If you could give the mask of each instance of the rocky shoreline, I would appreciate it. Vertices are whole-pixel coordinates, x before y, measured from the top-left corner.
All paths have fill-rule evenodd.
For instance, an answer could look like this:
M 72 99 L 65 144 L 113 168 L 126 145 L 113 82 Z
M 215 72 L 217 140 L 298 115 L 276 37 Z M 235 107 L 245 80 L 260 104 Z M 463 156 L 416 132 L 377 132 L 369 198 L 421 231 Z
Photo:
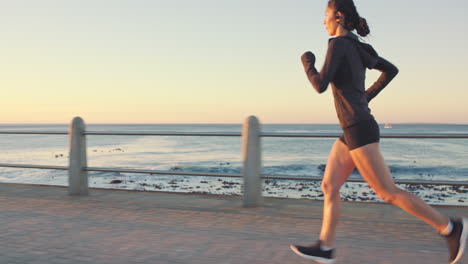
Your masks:
M 152 191 L 177 192 L 207 194 L 234 195 L 242 195 L 242 179 L 232 178 L 197 177 L 179 176 L 166 176 L 136 177 L 132 176 L 112 177 L 104 177 L 91 177 L 90 182 L 91 187 Z M 276 180 L 263 180 L 263 197 L 274 197 L 304 199 L 323 200 L 323 194 L 320 188 L 320 182 L 316 181 Z M 464 186 L 432 185 L 417 185 L 399 184 L 400 187 L 409 191 L 415 194 L 430 204 L 461 205 L 468 205 L 468 188 Z M 350 183 L 344 184 L 341 190 L 341 197 L 343 201 L 376 202 L 382 202 L 375 193 L 366 183 Z

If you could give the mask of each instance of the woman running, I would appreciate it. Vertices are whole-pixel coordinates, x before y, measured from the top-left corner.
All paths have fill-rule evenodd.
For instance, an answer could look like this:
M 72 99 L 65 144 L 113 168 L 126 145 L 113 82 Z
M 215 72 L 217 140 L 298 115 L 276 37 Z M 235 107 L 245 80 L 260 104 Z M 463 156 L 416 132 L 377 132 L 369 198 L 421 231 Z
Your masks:
M 323 23 L 329 35 L 334 37 L 329 40 L 327 55 L 322 69 L 319 73 L 315 67 L 315 55 L 311 52 L 304 53 L 301 58 L 306 73 L 309 80 L 318 93 L 323 93 L 331 83 L 337 114 L 343 134 L 333 145 L 329 156 L 322 183 L 322 190 L 324 194 L 324 205 L 322 225 L 319 239 L 316 244 L 309 246 L 303 246 L 291 245 L 291 249 L 297 254 L 305 258 L 315 260 L 320 263 L 334 263 L 335 259 L 334 249 L 336 228 L 341 211 L 340 188 L 356 167 L 364 179 L 382 200 L 393 204 L 412 214 L 430 225 L 447 239 L 449 250 L 449 263 L 454 264 L 461 258 L 466 243 L 468 232 L 468 218 L 448 218 L 437 211 L 415 195 L 399 188 L 395 185 L 379 149 L 379 127 L 371 113 L 368 104 L 398 74 L 398 69 L 391 63 L 379 56 L 375 50 L 370 45 L 360 42 L 357 36 L 350 31 L 355 30 L 363 37 L 370 33 L 366 20 L 360 17 L 352 0 L 329 0 L 326 10 L 326 16 Z M 365 90 L 365 74 L 366 68 L 380 70 L 382 73 L 378 79 L 369 89 Z

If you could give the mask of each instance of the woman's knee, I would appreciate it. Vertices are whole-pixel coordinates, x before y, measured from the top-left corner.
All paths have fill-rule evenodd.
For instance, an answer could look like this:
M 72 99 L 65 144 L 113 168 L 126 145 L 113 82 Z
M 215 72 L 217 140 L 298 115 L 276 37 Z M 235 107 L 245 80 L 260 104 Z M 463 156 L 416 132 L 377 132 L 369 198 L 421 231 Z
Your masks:
M 339 195 L 339 190 L 340 192 L 341 185 L 337 185 L 336 183 L 332 183 L 328 181 L 322 181 L 321 186 L 322 192 L 323 192 L 325 196 L 330 197 L 334 196 Z

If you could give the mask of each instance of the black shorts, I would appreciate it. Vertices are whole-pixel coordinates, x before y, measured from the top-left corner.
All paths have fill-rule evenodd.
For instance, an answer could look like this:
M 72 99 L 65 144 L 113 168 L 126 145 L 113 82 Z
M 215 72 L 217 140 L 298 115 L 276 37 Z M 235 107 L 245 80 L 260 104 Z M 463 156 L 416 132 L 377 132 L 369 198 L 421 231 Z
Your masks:
M 339 139 L 348 146 L 350 151 L 351 150 L 358 148 L 368 144 L 379 142 L 380 136 L 379 127 L 375 119 L 371 119 L 366 121 L 362 121 L 356 124 L 349 127 L 343 129 L 343 134 Z

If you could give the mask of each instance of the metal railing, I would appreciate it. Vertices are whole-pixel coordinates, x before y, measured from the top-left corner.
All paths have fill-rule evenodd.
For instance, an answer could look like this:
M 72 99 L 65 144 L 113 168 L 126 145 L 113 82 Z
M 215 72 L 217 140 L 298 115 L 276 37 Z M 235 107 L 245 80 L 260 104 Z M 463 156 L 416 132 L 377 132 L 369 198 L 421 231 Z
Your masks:
M 244 182 L 243 186 L 244 206 L 257 206 L 262 203 L 261 190 L 261 179 L 288 180 L 315 181 L 321 181 L 322 177 L 313 176 L 301 177 L 286 175 L 269 175 L 261 173 L 261 137 L 302 138 L 337 138 L 342 134 L 336 133 L 265 133 L 260 131 L 260 123 L 256 117 L 250 116 L 244 124 L 242 133 L 192 132 L 118 132 L 86 131 L 83 120 L 78 117 L 73 119 L 68 132 L 32 131 L 0 131 L 0 134 L 57 135 L 70 135 L 70 149 L 69 166 L 59 166 L 16 164 L 6 164 L 0 163 L 0 167 L 36 169 L 68 170 L 69 182 L 68 190 L 70 195 L 88 195 L 88 177 L 87 172 L 109 172 L 191 176 L 224 177 L 243 178 Z M 130 169 L 118 168 L 88 167 L 86 153 L 86 135 L 103 136 L 164 136 L 231 137 L 242 137 L 243 170 L 241 174 L 225 173 L 204 173 L 180 171 L 152 170 Z M 433 134 L 429 133 L 417 134 L 399 134 L 395 133 L 382 135 L 381 138 L 389 138 L 446 139 L 468 139 L 468 134 Z M 413 180 L 395 179 L 395 183 L 400 184 L 425 185 L 439 185 L 468 186 L 468 181 L 447 181 Z M 347 181 L 365 183 L 363 179 L 355 179 L 351 178 Z

